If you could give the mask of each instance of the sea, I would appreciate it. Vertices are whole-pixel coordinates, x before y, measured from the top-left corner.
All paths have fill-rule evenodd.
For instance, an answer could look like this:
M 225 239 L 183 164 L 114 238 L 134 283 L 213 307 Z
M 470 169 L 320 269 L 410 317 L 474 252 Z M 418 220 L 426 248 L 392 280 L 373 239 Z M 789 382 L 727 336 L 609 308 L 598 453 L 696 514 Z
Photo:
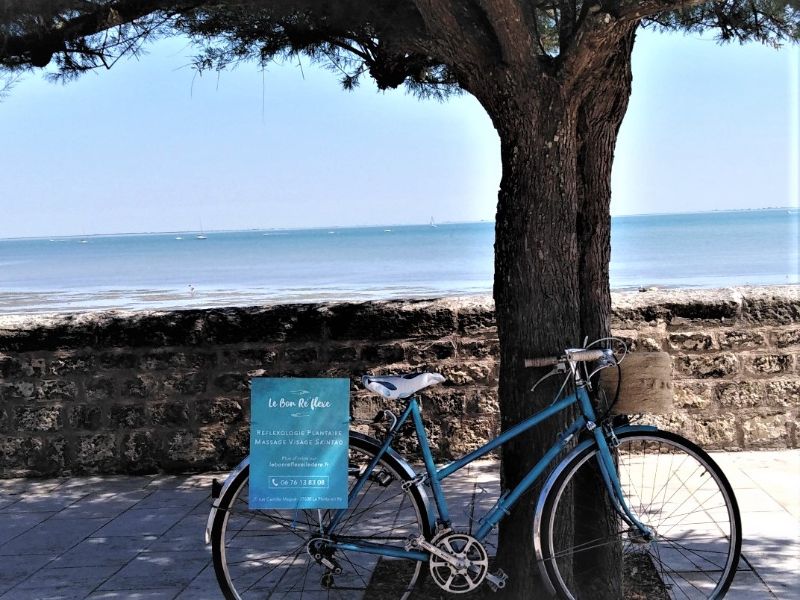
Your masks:
M 404 298 L 421 298 L 492 293 L 494 226 L 493 222 L 364 227 L 210 232 L 186 232 L 46 238 L 0 239 L 0 315 L 114 309 L 133 310 Z M 611 287 L 616 291 L 645 288 L 706 288 L 799 283 L 798 233 L 800 216 L 797 209 L 777 209 L 616 217 L 612 219 Z

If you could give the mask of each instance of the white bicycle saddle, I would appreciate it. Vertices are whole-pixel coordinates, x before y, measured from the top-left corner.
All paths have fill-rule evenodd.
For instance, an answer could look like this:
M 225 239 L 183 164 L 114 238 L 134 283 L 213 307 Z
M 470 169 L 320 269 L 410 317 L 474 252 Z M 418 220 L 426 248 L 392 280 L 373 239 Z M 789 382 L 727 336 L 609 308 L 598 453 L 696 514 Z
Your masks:
M 445 381 L 445 377 L 437 373 L 414 373 L 410 374 L 397 376 L 376 376 L 364 375 L 362 378 L 363 385 L 368 389 L 388 399 L 404 399 L 425 388 Z

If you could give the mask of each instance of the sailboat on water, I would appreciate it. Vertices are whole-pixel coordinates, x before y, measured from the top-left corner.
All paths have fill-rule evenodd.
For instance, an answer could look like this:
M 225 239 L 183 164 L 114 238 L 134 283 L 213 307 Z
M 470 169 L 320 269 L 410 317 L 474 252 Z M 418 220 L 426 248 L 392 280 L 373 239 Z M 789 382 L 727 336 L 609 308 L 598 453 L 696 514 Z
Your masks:
M 434 228 L 436 228 L 438 227 L 435 222 L 433 216 L 431 216 L 430 222 L 430 226 Z
M 205 236 L 203 226 L 202 219 L 200 219 L 200 234 L 196 235 L 196 239 L 200 240 L 204 240 L 208 238 Z

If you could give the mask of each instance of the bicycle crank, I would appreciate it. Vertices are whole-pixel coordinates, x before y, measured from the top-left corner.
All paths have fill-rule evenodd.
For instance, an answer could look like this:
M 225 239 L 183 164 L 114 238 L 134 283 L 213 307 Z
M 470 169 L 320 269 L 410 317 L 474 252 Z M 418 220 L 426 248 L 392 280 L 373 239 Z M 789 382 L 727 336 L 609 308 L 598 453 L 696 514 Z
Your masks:
M 450 593 L 456 594 L 467 593 L 477 588 L 487 578 L 488 570 L 488 556 L 484 547 L 479 541 L 470 535 L 462 533 L 456 533 L 448 529 L 438 535 L 428 542 L 421 536 L 413 541 L 414 545 L 431 553 L 429 564 L 430 572 L 433 579 L 439 587 Z M 505 578 L 492 576 L 490 582 L 493 587 L 502 588 L 505 584 Z

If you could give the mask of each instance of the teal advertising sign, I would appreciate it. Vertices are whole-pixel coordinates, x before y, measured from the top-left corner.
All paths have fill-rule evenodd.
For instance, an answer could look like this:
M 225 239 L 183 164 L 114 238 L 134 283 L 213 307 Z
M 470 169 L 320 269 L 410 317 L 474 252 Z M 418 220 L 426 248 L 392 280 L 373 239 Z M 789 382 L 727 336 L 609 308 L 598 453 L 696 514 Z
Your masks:
M 348 379 L 317 378 L 253 378 L 251 384 L 251 422 L 249 508 L 254 509 L 304 509 L 315 508 L 326 509 L 347 508 L 347 477 L 349 428 L 349 397 L 350 383 Z

